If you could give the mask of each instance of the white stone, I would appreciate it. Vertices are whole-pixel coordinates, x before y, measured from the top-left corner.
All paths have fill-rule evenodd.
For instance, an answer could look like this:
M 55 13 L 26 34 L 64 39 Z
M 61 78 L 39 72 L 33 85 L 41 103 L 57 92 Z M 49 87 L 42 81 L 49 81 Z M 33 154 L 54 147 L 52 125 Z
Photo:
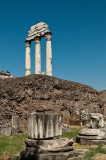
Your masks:
M 16 116 L 12 116 L 12 134 L 18 134 L 18 117 Z
M 25 66 L 26 76 L 30 75 L 31 73 L 31 68 L 30 55 L 30 43 L 28 42 L 26 42 L 26 55 Z
M 40 47 L 40 40 L 39 43 L 37 41 L 43 37 L 46 36 L 46 74 L 50 76 L 52 76 L 52 54 L 51 41 L 51 37 L 52 33 L 48 30 L 48 25 L 43 22 L 41 22 L 35 25 L 31 26 L 31 30 L 29 31 L 28 32 L 28 37 L 26 38 L 27 44 L 29 40 L 29 42 L 31 42 L 35 40 L 36 40 L 37 44 L 36 42 L 35 53 L 35 73 L 37 74 L 41 74 L 41 62 Z M 26 44 L 26 75 L 29 75 L 31 72 L 30 55 L 30 46 L 27 46 Z
M 40 39 L 39 38 L 34 41 L 36 41 L 35 50 L 35 72 L 36 74 L 40 74 L 41 72 L 41 61 L 40 48 Z
M 29 114 L 28 119 L 28 138 L 35 139 L 43 139 L 50 138 L 62 135 L 62 129 L 61 120 L 61 116 L 56 113 L 46 113 L 40 112 L 37 112 Z
M 105 125 L 103 117 L 103 115 L 98 113 L 91 113 L 90 116 L 90 122 L 89 127 L 94 129 L 99 128 L 103 128 Z
M 38 33 L 36 32 L 38 31 L 33 31 L 35 32 L 30 32 L 28 35 L 28 37 L 32 36 Z
M 51 35 L 47 35 L 46 38 L 46 73 L 47 75 L 52 76 L 52 54 L 51 41 Z
M 31 30 L 43 25 L 44 27 L 45 23 L 43 22 L 39 22 L 41 23 L 37 23 L 36 25 L 31 26 Z

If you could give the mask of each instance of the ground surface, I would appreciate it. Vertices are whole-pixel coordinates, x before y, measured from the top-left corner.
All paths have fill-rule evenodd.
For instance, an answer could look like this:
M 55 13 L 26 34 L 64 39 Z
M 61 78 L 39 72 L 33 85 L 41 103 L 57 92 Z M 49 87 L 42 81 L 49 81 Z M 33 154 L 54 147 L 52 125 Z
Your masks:
M 25 147 L 25 143 L 24 142 L 27 137 L 27 135 L 23 134 L 19 134 L 21 135 L 12 135 L 7 137 L 5 136 L 0 136 L 0 160 L 13 160 L 14 154 L 18 153 L 20 151 Z M 95 145 L 91 146 L 86 145 L 82 145 L 75 143 L 74 144 L 74 148 L 77 149 L 89 149 L 90 151 L 90 153 L 83 159 L 86 160 L 91 160 L 95 159 L 100 160 L 105 160 L 106 156 L 106 150 L 104 150 L 103 151 L 102 146 L 98 145 L 100 146 Z M 76 127 L 72 128 L 70 132 L 67 132 L 63 133 L 62 137 L 74 138 L 75 141 L 76 137 L 76 136 L 81 128 L 82 127 Z

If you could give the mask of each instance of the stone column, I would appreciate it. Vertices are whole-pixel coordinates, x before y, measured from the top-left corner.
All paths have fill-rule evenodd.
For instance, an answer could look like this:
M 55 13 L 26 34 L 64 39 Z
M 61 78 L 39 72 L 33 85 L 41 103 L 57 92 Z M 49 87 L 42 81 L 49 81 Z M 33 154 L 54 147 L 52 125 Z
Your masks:
M 12 134 L 18 134 L 18 116 L 12 116 Z
M 26 54 L 25 67 L 25 75 L 27 76 L 31 74 L 31 68 L 30 55 L 30 47 L 31 43 L 28 41 L 25 42 L 26 48 Z
M 35 39 L 36 46 L 35 47 L 35 73 L 37 74 L 41 74 L 41 61 L 40 48 L 40 39 L 42 38 L 38 37 Z
M 61 116 L 59 114 L 51 112 L 49 113 L 39 112 L 35 112 L 28 115 L 28 137 L 31 139 L 46 139 L 60 136 L 61 134 L 62 136 L 62 129 Z
M 50 76 L 52 76 L 52 52 L 51 43 L 51 39 L 52 33 L 50 33 L 46 35 L 46 74 Z

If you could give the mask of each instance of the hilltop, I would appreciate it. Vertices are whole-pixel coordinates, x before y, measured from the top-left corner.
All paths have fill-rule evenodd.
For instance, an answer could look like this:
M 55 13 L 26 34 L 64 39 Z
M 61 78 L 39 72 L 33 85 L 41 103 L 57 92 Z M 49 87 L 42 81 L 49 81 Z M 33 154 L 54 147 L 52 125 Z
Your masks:
M 53 77 L 44 75 L 32 75 L 24 77 L 16 78 L 0 79 L 0 128 L 7 123 L 10 122 L 12 115 L 18 115 L 19 117 L 19 127 L 21 132 L 25 131 L 26 129 L 26 122 L 28 113 L 34 112 L 37 111 L 52 111 L 57 112 L 62 115 L 62 120 L 65 124 L 69 121 L 70 117 L 70 107 L 74 106 L 76 109 L 81 110 L 88 109 L 89 112 L 99 112 L 105 115 L 106 113 L 106 93 L 105 91 L 99 92 L 94 89 L 91 87 L 80 83 L 72 82 Z M 74 115 L 73 115 L 72 119 L 75 119 Z

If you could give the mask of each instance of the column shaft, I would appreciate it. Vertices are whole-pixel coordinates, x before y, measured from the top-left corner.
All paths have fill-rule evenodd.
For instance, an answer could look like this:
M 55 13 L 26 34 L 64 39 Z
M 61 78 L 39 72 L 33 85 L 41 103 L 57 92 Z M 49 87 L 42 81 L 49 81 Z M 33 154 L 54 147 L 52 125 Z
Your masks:
M 46 74 L 50 76 L 52 76 L 52 54 L 51 41 L 51 34 L 47 35 L 46 36 Z
M 41 74 L 41 61 L 40 48 L 40 38 L 36 38 L 35 40 L 36 44 L 35 49 L 35 73 L 37 74 Z
M 31 74 L 31 68 L 30 55 L 30 42 L 25 42 L 26 46 L 26 53 L 25 66 L 25 75 L 27 76 Z

